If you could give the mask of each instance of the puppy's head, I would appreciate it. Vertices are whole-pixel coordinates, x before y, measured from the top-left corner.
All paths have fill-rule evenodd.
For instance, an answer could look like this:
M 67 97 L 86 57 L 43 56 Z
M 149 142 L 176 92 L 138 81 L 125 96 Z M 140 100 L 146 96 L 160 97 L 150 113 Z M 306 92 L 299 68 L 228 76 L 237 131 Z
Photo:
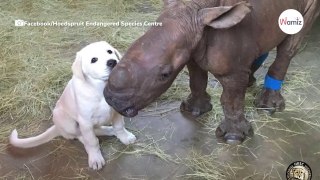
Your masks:
M 72 67 L 73 74 L 78 78 L 83 79 L 85 79 L 85 77 L 88 77 L 99 80 L 103 80 L 103 81 L 107 80 L 111 71 L 119 61 L 121 57 L 120 53 L 113 47 L 111 45 L 104 41 L 100 41 L 100 42 L 91 43 L 79 51 L 76 56 L 76 59 L 73 64 Z

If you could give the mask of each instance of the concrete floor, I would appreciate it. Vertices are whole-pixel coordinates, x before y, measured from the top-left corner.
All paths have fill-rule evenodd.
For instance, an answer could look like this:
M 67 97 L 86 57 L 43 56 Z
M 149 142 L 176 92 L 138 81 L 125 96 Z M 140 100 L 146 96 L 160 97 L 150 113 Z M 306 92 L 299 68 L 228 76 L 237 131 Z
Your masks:
M 164 102 L 153 105 L 131 120 L 127 119 L 127 127 L 137 135 L 138 141 L 135 145 L 128 146 L 122 145 L 115 137 L 104 137 L 100 139 L 104 156 L 108 162 L 101 171 L 96 172 L 87 168 L 87 156 L 81 144 L 77 141 L 69 141 L 61 139 L 57 139 L 45 145 L 35 148 L 25 150 L 8 147 L 4 154 L 0 154 L 0 176 L 4 179 L 153 179 L 205 179 L 211 176 L 197 177 L 191 175 L 202 170 L 196 167 L 195 161 L 186 160 L 190 157 L 198 157 L 210 161 L 212 166 L 205 165 L 210 171 L 211 175 L 218 172 L 225 177 L 221 179 L 285 179 L 286 168 L 294 161 L 301 160 L 309 164 L 313 173 L 313 179 L 320 179 L 320 127 L 319 118 L 320 110 L 311 109 L 319 105 L 319 92 L 320 44 L 320 22 L 319 20 L 308 37 L 306 47 L 295 57 L 290 69 L 311 68 L 311 78 L 315 86 L 301 87 L 296 89 L 290 97 L 287 96 L 287 105 L 299 98 L 303 99 L 299 105 L 303 111 L 296 111 L 289 109 L 281 113 L 276 113 L 269 122 L 263 121 L 259 118 L 265 115 L 248 115 L 254 126 L 256 134 L 239 146 L 230 146 L 217 143 L 214 134 L 215 125 L 220 120 L 215 118 L 215 123 L 207 123 L 211 117 L 206 116 L 198 119 L 180 113 L 178 109 L 180 104 L 178 101 Z M 43 129 L 49 126 L 44 124 Z M 299 118 L 308 122 L 302 122 Z M 260 74 L 266 70 L 262 69 Z M 215 179 L 213 175 L 210 179 Z

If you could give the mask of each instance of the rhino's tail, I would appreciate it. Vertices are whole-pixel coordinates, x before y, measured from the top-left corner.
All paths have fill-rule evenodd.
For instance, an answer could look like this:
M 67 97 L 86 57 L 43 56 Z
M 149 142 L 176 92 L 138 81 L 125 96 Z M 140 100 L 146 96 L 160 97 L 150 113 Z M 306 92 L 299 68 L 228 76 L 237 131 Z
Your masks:
M 55 125 L 53 125 L 43 133 L 39 135 L 33 137 L 25 138 L 21 138 L 23 139 L 18 138 L 18 133 L 16 129 L 13 130 L 9 138 L 9 142 L 14 146 L 22 148 L 29 148 L 41 145 L 48 142 L 54 138 L 60 135 Z

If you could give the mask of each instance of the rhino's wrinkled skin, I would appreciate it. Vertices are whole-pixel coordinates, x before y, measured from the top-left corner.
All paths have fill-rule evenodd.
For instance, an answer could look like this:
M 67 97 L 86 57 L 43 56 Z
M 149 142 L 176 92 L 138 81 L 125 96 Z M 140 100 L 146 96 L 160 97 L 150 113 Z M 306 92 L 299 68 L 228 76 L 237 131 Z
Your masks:
M 257 68 L 253 66 L 253 61 L 262 54 L 267 52 L 277 46 L 277 55 L 267 74 L 279 80 L 283 80 L 291 59 L 295 55 L 300 44 L 306 34 L 319 14 L 319 0 L 250 0 L 245 2 L 237 0 L 195 0 L 191 1 L 169 0 L 164 0 L 164 8 L 157 21 L 162 23 L 162 27 L 152 27 L 141 37 L 133 43 L 119 63 L 112 72 L 105 90 L 106 101 L 124 116 L 132 117 L 137 115 L 138 111 L 152 102 L 168 89 L 181 69 L 187 64 L 189 72 L 191 93 L 181 105 L 181 110 L 189 112 L 196 116 L 211 110 L 210 97 L 206 91 L 208 76 L 208 72 L 212 73 L 223 86 L 223 92 L 221 98 L 225 118 L 216 130 L 216 136 L 228 143 L 233 144 L 241 143 L 246 136 L 254 134 L 251 125 L 244 117 L 244 100 L 247 87 Z M 295 9 L 302 13 L 304 18 L 304 27 L 300 32 L 294 35 L 288 35 L 282 32 L 278 25 L 278 17 L 285 9 Z M 268 89 L 262 89 L 261 95 L 257 98 L 256 103 L 258 107 L 271 108 L 279 110 L 284 109 L 284 100 L 279 91 Z

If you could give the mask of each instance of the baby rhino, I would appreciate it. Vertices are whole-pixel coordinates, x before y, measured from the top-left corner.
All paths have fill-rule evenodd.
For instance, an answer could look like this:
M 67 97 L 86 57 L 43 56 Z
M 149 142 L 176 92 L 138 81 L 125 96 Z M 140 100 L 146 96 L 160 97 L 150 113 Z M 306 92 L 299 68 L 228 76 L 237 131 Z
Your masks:
M 110 136 L 115 135 L 123 143 L 127 145 L 135 142 L 136 138 L 133 134 L 127 131 L 124 126 L 124 118 L 110 106 L 106 102 L 103 95 L 103 90 L 109 77 L 111 71 L 119 61 L 121 57 L 118 51 L 106 42 L 102 41 L 89 44 L 77 53 L 76 58 L 72 66 L 73 76 L 64 90 L 53 111 L 53 119 L 54 125 L 38 136 L 28 138 L 20 139 L 16 130 L 13 131 L 10 137 L 10 143 L 14 146 L 22 148 L 28 148 L 37 146 L 45 143 L 58 136 L 62 136 L 67 139 L 77 139 L 82 142 L 88 155 L 88 159 L 89 167 L 95 170 L 101 169 L 105 162 L 100 150 L 97 136 L 105 135 Z M 105 126 L 108 124 L 112 124 L 112 126 Z

